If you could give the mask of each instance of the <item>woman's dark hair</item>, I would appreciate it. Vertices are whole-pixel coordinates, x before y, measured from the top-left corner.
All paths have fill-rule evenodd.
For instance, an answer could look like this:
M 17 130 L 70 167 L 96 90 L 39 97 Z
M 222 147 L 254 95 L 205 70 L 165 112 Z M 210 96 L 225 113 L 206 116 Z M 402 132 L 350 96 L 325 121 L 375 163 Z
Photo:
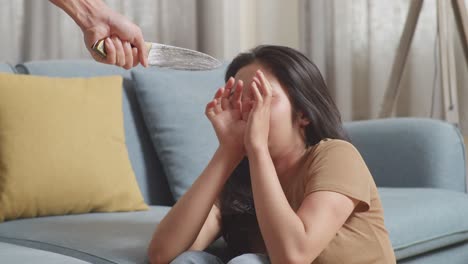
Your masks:
M 309 122 L 304 131 L 306 147 L 314 145 L 326 138 L 350 141 L 343 128 L 340 113 L 329 92 L 321 74 L 317 66 L 301 53 L 291 48 L 282 46 L 260 45 L 248 52 L 239 54 L 230 64 L 226 71 L 225 78 L 226 82 L 230 77 L 234 77 L 240 69 L 253 63 L 258 63 L 270 71 L 278 80 L 289 97 L 293 109 L 292 120 L 296 121 L 297 113 L 302 112 Z M 222 233 L 232 256 L 247 253 L 255 241 L 251 240 L 261 237 L 256 217 L 251 186 L 248 159 L 244 158 L 230 176 L 223 189 L 221 197 Z

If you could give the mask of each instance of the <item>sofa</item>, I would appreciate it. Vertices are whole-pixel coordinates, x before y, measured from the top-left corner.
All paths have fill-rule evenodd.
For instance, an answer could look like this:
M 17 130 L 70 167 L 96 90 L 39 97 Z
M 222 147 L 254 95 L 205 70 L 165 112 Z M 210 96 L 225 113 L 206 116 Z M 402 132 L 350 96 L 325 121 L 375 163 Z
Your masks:
M 423 118 L 391 118 L 362 121 L 345 122 L 345 127 L 353 143 L 362 155 L 376 181 L 384 209 L 385 221 L 398 263 L 404 264 L 429 263 L 468 264 L 468 201 L 464 142 L 458 128 L 442 121 Z M 132 75 L 132 71 L 153 71 L 156 76 L 160 70 L 156 68 L 127 70 L 86 60 L 56 61 L 51 60 L 26 62 L 13 67 L 6 63 L 0 64 L 0 72 L 65 77 L 86 77 L 117 74 L 124 77 L 123 87 L 124 95 L 122 104 L 125 136 L 128 154 L 141 192 L 150 209 L 146 211 L 104 213 L 92 213 L 19 219 L 0 223 L 0 263 L 147 263 L 146 251 L 154 229 L 176 201 L 169 185 L 170 179 L 165 175 L 164 164 L 159 157 L 151 140 L 134 88 L 138 80 L 133 79 L 139 75 Z M 221 237 L 205 250 L 218 254 L 223 254 L 224 242 Z M 358 254 L 365 254 L 366 249 L 362 249 Z

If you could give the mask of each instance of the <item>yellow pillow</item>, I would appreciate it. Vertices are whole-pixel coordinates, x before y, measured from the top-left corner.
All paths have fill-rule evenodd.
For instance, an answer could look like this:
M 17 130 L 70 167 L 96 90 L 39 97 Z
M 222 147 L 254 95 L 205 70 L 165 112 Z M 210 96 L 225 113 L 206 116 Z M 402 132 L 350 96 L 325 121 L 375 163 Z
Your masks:
M 118 76 L 87 78 L 57 78 L 9 74 L 0 74 L 0 222 L 19 218 L 97 212 L 106 212 L 140 210 L 147 209 L 138 186 L 129 160 L 125 141 L 122 106 L 122 77 Z

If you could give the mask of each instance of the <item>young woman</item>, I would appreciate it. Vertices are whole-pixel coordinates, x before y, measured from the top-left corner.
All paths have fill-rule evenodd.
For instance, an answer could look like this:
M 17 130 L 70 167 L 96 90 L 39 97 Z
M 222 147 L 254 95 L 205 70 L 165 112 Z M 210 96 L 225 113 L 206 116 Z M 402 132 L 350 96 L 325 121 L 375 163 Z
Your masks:
M 206 115 L 213 125 L 219 141 L 219 147 L 206 168 L 192 186 L 170 211 L 157 227 L 149 248 L 149 259 L 153 263 L 224 263 L 217 257 L 203 251 L 218 237 L 223 236 L 228 245 L 230 263 L 360 263 L 396 263 L 395 258 L 384 223 L 382 205 L 373 179 L 364 161 L 343 130 L 340 114 L 327 89 L 319 70 L 309 59 L 294 49 L 278 46 L 260 46 L 247 53 L 242 53 L 233 60 L 226 72 L 226 84 L 217 91 L 213 100 L 206 105 Z

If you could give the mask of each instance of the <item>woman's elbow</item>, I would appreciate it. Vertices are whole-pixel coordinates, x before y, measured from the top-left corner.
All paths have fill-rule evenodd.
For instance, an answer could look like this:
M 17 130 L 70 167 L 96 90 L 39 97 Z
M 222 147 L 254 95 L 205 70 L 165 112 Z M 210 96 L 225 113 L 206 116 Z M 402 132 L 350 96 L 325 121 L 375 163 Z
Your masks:
M 148 249 L 147 254 L 148 260 L 150 264 L 166 264 L 170 263 L 171 260 L 169 256 L 162 254 L 166 251 L 164 249 L 153 247 L 155 246 L 150 245 L 150 246 Z
M 309 250 L 304 249 L 306 248 L 299 249 L 295 248 L 289 248 L 282 251 L 282 254 L 274 254 L 270 255 L 270 259 L 272 264 L 277 264 L 275 263 L 281 264 L 285 263 L 292 264 L 308 264 L 312 263 L 315 258 L 311 253 L 313 253 Z M 280 250 L 276 252 L 280 253 Z
M 166 264 L 170 263 L 171 260 L 170 260 L 165 256 L 157 252 L 153 251 L 148 251 L 148 259 L 150 264 Z
M 162 260 L 162 256 L 157 252 L 150 247 L 147 252 L 147 254 L 148 260 L 150 264 L 157 264 L 164 263 L 160 260 Z
M 285 263 L 292 264 L 310 264 L 312 261 L 305 257 L 300 255 L 289 255 L 285 256 L 273 258 L 270 258 L 272 264 L 281 264 Z
M 148 253 L 148 262 L 151 264 L 160 264 L 165 263 L 161 261 L 161 256 L 158 255 L 153 253 Z

